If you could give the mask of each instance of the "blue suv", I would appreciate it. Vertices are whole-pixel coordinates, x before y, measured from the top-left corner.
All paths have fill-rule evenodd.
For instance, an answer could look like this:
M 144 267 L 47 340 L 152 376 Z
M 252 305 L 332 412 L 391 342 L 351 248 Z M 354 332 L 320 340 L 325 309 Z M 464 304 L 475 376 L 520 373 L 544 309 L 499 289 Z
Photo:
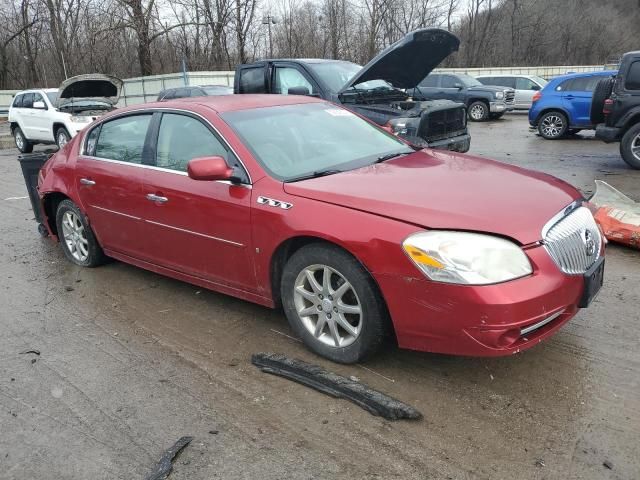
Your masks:
M 590 119 L 590 109 L 593 91 L 597 83 L 603 78 L 614 76 L 618 72 L 611 70 L 569 74 L 553 78 L 543 89 L 534 95 L 532 107 L 529 111 L 529 123 L 533 128 L 537 128 L 539 133 L 543 138 L 552 140 L 576 133 L 581 130 L 595 128 Z

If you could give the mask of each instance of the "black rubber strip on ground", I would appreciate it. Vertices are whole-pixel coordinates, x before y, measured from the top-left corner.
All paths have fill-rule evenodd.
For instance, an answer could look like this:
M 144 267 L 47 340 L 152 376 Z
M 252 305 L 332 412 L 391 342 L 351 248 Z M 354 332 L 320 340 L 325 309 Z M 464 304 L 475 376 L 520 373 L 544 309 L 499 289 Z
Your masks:
M 171 472 L 173 468 L 173 462 L 177 456 L 194 438 L 190 436 L 183 436 L 170 448 L 166 450 L 159 461 L 151 472 L 145 476 L 145 480 L 165 480 Z
M 422 419 L 422 414 L 414 408 L 398 400 L 372 389 L 361 383 L 327 371 L 320 367 L 297 359 L 292 359 L 280 354 L 266 353 L 252 354 L 252 363 L 264 372 L 283 377 L 304 385 L 331 396 L 349 400 L 372 414 L 389 420 L 408 419 Z

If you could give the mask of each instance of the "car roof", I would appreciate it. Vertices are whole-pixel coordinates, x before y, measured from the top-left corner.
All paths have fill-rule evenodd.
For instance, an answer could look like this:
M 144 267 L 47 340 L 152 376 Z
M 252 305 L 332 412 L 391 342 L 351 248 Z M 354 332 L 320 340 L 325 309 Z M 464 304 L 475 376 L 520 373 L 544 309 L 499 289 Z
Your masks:
M 194 105 L 204 106 L 219 113 L 249 109 L 312 103 L 322 103 L 326 101 L 317 98 L 300 95 L 249 94 L 237 94 L 235 95 L 212 96 L 196 97 L 189 97 L 169 100 L 167 101 L 138 104 L 134 106 L 118 109 L 118 112 L 130 111 L 148 108 L 170 108 L 170 106 L 188 109 Z
M 58 92 L 58 88 L 44 88 L 42 89 L 29 89 L 20 91 L 15 94 L 16 95 L 27 93 L 42 92 L 47 93 L 51 93 Z
M 616 70 L 597 70 L 599 71 L 583 72 L 577 72 L 556 76 L 551 79 L 551 81 L 561 81 L 574 78 L 580 78 L 594 76 L 614 76 L 619 72 Z
M 508 77 L 520 77 L 529 78 L 537 75 L 519 74 L 483 74 L 481 75 L 477 75 L 476 78 L 483 78 Z
M 355 63 L 349 61 L 332 59 L 310 58 L 279 58 L 275 59 L 265 59 L 254 62 L 254 63 L 269 62 L 295 62 L 311 64 L 328 63 Z

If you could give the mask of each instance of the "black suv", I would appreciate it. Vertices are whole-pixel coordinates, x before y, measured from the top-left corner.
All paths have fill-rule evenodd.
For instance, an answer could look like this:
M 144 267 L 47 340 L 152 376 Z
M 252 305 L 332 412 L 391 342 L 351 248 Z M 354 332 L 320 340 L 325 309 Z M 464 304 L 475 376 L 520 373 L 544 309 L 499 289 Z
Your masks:
M 225 85 L 211 85 L 209 86 L 190 86 L 170 88 L 161 91 L 158 96 L 157 101 L 169 100 L 172 99 L 190 97 L 197 97 L 215 95 L 227 95 L 233 93 L 233 88 Z
M 312 95 L 341 105 L 392 131 L 416 146 L 446 149 L 461 152 L 469 151 L 470 139 L 466 124 L 466 110 L 463 104 L 445 100 L 435 101 L 413 101 L 404 89 L 413 89 L 426 75 L 451 53 L 458 50 L 459 39 L 445 30 L 428 28 L 412 32 L 380 53 L 364 67 L 350 62 L 335 60 L 311 59 L 272 59 L 238 66 L 235 73 L 234 94 L 258 93 Z
M 608 143 L 619 141 L 621 155 L 625 162 L 634 168 L 640 169 L 640 51 L 626 53 L 622 58 L 618 73 L 615 77 L 601 80 L 596 87 L 591 104 L 591 122 L 596 125 L 596 137 Z
M 467 106 L 469 119 L 473 121 L 484 121 L 488 119 L 498 119 L 507 112 L 515 109 L 515 92 L 514 88 L 484 85 L 476 79 L 466 74 L 442 73 L 431 73 L 411 92 L 414 98 L 434 100 L 439 99 L 446 99 L 463 103 Z

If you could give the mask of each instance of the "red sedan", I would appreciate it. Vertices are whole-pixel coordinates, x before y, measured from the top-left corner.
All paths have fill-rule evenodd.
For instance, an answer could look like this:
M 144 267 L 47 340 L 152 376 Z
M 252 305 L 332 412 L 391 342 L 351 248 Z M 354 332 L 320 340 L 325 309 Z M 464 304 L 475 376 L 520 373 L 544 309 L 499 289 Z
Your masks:
M 100 118 L 50 159 L 40 171 L 39 190 L 51 237 L 59 240 L 68 259 L 77 265 L 94 267 L 108 256 L 165 275 L 271 307 L 282 306 L 293 329 L 314 352 L 338 362 L 358 362 L 395 336 L 400 347 L 440 353 L 487 356 L 512 354 L 535 345 L 551 335 L 591 301 L 602 285 L 605 241 L 577 189 L 553 177 L 466 155 L 415 149 L 384 130 L 341 107 L 305 96 L 241 95 L 178 100 L 122 109 Z

